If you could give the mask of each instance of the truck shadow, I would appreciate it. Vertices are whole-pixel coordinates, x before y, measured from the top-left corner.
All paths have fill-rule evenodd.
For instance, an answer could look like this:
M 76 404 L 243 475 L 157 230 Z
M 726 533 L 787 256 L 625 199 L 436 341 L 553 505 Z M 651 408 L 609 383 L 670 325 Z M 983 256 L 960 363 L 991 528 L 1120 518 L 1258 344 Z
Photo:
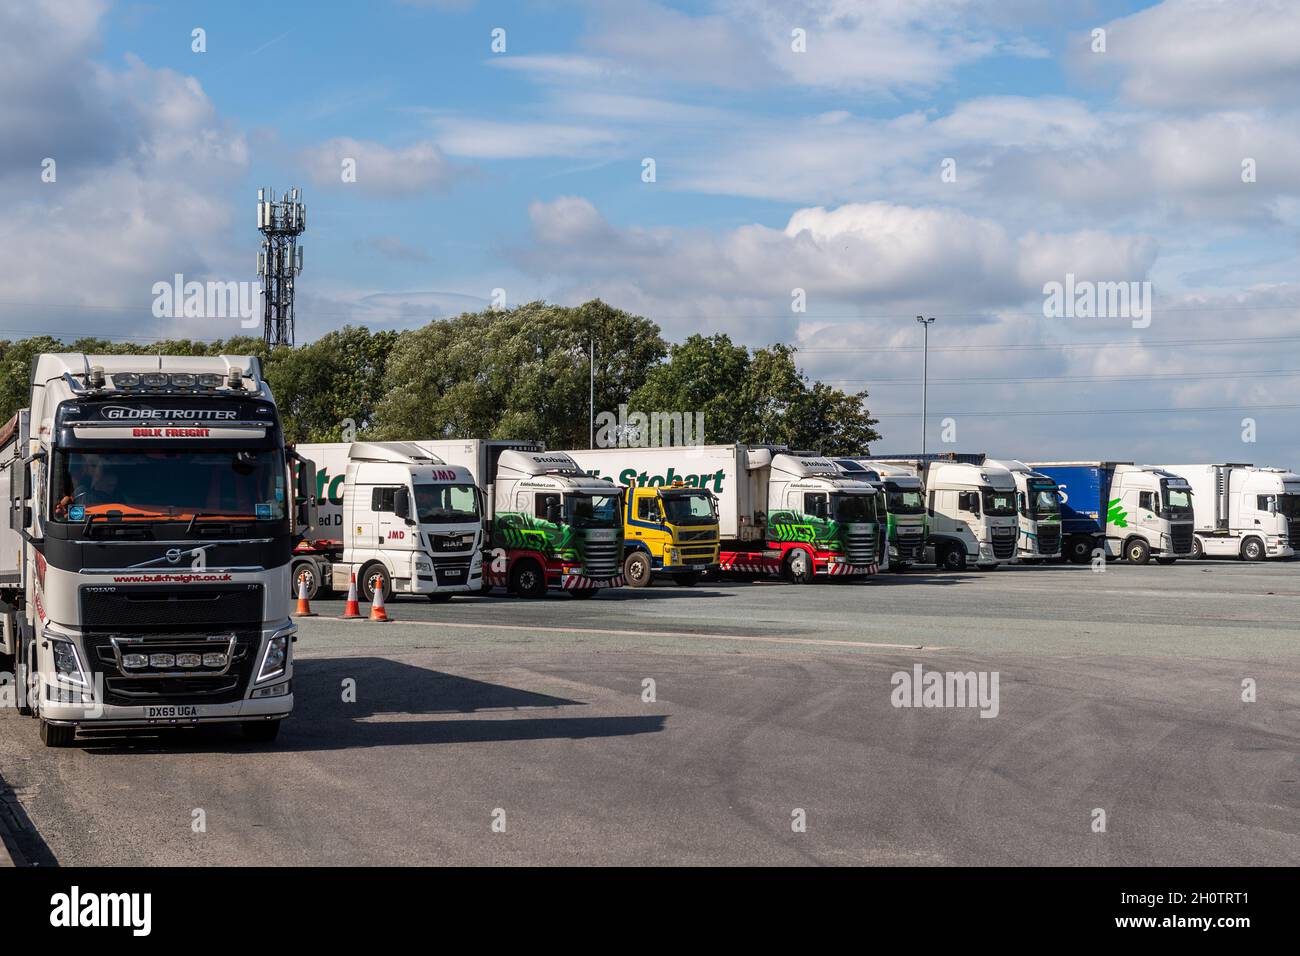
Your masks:
M 93 754 L 177 752 L 214 753 L 301 752 L 394 746 L 619 737 L 664 731 L 666 715 L 604 716 L 561 716 L 554 713 L 563 708 L 587 706 L 585 702 L 423 668 L 378 657 L 306 658 L 294 663 L 295 710 L 274 744 L 245 743 L 234 724 L 154 731 L 90 731 L 78 736 L 75 746 Z M 436 715 L 481 715 L 476 717 L 440 719 Z M 547 712 L 536 716 L 522 716 L 531 711 Z

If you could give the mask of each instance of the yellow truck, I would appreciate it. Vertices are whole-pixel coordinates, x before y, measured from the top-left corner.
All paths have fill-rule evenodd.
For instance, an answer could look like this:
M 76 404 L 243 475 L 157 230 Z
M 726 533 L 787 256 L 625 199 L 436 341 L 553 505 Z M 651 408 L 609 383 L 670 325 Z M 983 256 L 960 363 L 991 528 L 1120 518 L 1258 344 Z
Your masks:
M 647 587 L 655 577 L 669 577 L 679 586 L 694 586 L 705 571 L 718 569 L 720 540 L 717 499 L 707 482 L 715 476 L 679 473 L 673 468 L 641 467 L 662 462 L 638 460 L 648 455 L 654 460 L 673 449 L 613 449 L 565 450 L 584 471 L 613 480 L 627 488 L 624 504 L 624 551 L 623 574 L 628 587 Z

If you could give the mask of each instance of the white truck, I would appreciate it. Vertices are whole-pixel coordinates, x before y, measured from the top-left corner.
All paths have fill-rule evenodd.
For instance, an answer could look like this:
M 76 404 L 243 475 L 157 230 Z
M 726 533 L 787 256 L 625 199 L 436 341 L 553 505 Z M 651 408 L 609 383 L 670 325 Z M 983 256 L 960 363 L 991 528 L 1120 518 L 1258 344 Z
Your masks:
M 480 495 L 471 472 L 463 466 L 450 465 L 418 445 L 406 441 L 298 444 L 297 451 L 317 464 L 318 527 L 294 550 L 292 594 L 303 584 L 310 599 L 323 590 L 346 592 L 355 574 L 360 599 L 369 603 L 380 590 L 386 602 L 395 594 L 423 595 L 435 603 L 450 600 L 454 594 L 482 590 L 482 517 Z
M 1292 557 L 1300 540 L 1300 475 L 1284 469 L 1259 467 L 1241 463 L 1160 465 L 1161 469 L 1184 478 L 1193 490 L 1194 533 L 1193 556 L 1198 558 L 1224 556 L 1250 561 Z
M 296 533 L 314 524 L 314 467 L 299 459 L 296 497 L 278 412 L 256 357 L 127 356 L 50 353 L 35 357 L 29 405 L 0 430 L 0 476 L 9 492 L 9 526 L 0 536 L 0 653 L 9 658 L 16 679 L 0 688 L 0 698 L 38 719 L 41 739 L 49 746 L 71 746 L 79 729 L 153 728 L 234 721 L 252 740 L 271 741 L 294 704 L 292 647 L 297 629 L 289 614 L 290 559 Z
M 1018 460 L 989 460 L 989 464 L 999 465 L 1009 471 L 1016 485 L 1016 496 L 1019 515 L 1018 556 L 1021 561 L 1036 562 L 1060 558 L 1062 553 L 1062 532 L 1060 498 L 1055 481 Z
M 881 569 L 903 572 L 922 559 L 926 546 L 927 524 L 923 485 L 918 477 L 906 468 L 855 458 L 836 458 L 835 463 L 849 476 L 869 481 L 883 490 L 883 497 L 878 500 L 878 515 L 886 530 Z
M 1075 461 L 1071 462 L 1032 462 L 1028 466 L 1056 481 L 1061 502 L 1065 557 L 1076 563 L 1088 563 L 1098 552 L 1105 558 L 1121 557 L 1133 564 L 1146 564 L 1154 557 L 1158 564 L 1173 564 L 1179 557 L 1190 557 L 1193 551 L 1193 490 L 1184 478 L 1155 466 L 1113 461 Z
M 608 479 L 590 476 L 563 452 L 544 452 L 537 443 L 471 439 L 422 441 L 416 444 L 447 462 L 468 468 L 491 503 L 489 555 L 485 560 L 484 589 L 503 585 L 511 594 L 531 598 L 544 597 L 550 589 L 564 590 L 577 598 L 590 598 L 603 589 L 623 586 L 623 490 Z
M 1016 560 L 1019 534 L 1014 479 L 1006 468 L 985 459 L 984 455 L 949 454 L 905 457 L 875 456 L 861 459 L 887 469 L 890 465 L 920 479 L 924 488 L 928 521 L 928 537 L 925 558 L 947 571 L 961 571 L 970 563 L 981 569 L 993 569 Z

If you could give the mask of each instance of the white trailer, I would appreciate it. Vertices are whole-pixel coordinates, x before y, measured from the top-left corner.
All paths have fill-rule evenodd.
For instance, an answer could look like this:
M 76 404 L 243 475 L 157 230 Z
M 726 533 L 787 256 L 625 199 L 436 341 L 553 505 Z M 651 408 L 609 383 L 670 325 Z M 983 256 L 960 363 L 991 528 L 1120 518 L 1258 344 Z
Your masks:
M 371 601 L 378 590 L 388 599 L 395 594 L 423 595 L 435 602 L 449 601 L 454 594 L 481 590 L 482 500 L 469 469 L 446 463 L 420 446 L 402 442 L 355 442 L 299 445 L 297 450 L 317 463 L 318 527 L 295 552 L 293 566 L 293 594 L 305 586 L 309 598 L 321 590 L 346 591 L 355 575 L 361 600 Z
M 1245 463 L 1159 465 L 1155 467 L 1184 478 L 1191 487 L 1195 526 L 1193 548 L 1193 557 L 1233 557 L 1248 561 L 1292 557 L 1300 539 L 1300 475 L 1284 469 L 1256 467 Z

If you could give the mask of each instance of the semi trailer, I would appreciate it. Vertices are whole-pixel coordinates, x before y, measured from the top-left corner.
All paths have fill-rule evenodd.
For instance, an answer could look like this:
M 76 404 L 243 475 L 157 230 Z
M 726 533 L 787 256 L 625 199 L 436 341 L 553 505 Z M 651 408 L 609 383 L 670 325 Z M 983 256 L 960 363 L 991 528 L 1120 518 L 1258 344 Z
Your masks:
M 1034 462 L 1028 466 L 1056 481 L 1061 504 L 1065 557 L 1076 563 L 1087 563 L 1098 551 L 1106 558 L 1122 558 L 1134 564 L 1145 564 L 1154 557 L 1159 564 L 1171 564 L 1179 558 L 1193 555 L 1193 492 L 1186 479 L 1152 465 L 1136 465 L 1130 462 L 1084 461 L 1080 462 Z
M 1016 485 L 1016 501 L 1019 518 L 1019 530 L 1017 552 L 1020 560 L 1033 562 L 1060 558 L 1062 553 L 1062 529 L 1059 491 L 1054 480 L 1020 461 L 1008 459 L 989 462 L 1003 467 L 1009 471 Z
M 878 500 L 878 517 L 882 517 L 885 533 L 881 556 L 881 569 L 903 572 L 922 559 L 926 545 L 927 527 L 923 489 L 920 479 L 905 468 L 854 458 L 838 458 L 834 460 L 847 476 L 871 482 L 883 491 Z
M 677 447 L 578 449 L 565 451 L 583 470 L 595 476 L 610 479 L 626 489 L 623 510 L 624 553 L 622 574 L 630 587 L 645 587 L 658 577 L 668 578 L 680 586 L 694 586 L 704 574 L 718 569 L 720 544 L 717 495 L 707 486 L 714 476 L 702 476 L 688 465 L 689 448 Z
M 1292 557 L 1300 540 L 1300 475 L 1284 469 L 1259 467 L 1240 463 L 1160 465 L 1161 469 L 1186 479 L 1192 490 L 1194 520 L 1193 557 L 1233 557 L 1248 561 Z
M 292 647 L 297 629 L 289 615 L 290 563 L 295 537 L 315 523 L 314 469 L 310 461 L 298 461 L 299 487 L 294 489 L 277 407 L 254 356 L 129 356 L 46 353 L 34 359 L 29 403 L 0 430 L 0 476 L 9 492 L 9 516 L 0 539 L 0 653 L 9 658 L 16 680 L 0 693 L 38 721 L 41 739 L 49 746 L 70 746 L 79 730 L 238 723 L 249 738 L 269 742 L 294 707 Z
M 417 445 L 405 441 L 299 444 L 296 451 L 316 463 L 316 492 L 319 514 L 317 527 L 296 547 L 292 562 L 292 595 L 304 589 L 308 599 L 329 591 L 346 591 L 355 577 L 360 598 L 368 603 L 381 591 L 386 602 L 395 594 L 422 595 L 435 602 L 449 601 L 454 594 L 481 591 L 483 534 L 481 496 L 469 469 L 449 464 Z
M 992 569 L 1016 560 L 1019 534 L 1014 479 L 1007 469 L 979 454 L 942 454 L 899 456 L 872 456 L 860 459 L 881 469 L 882 473 L 909 475 L 919 480 L 924 492 L 928 531 L 923 558 L 946 570 L 959 571 L 972 564 L 981 569 Z
M 513 595 L 532 598 L 543 597 L 551 589 L 563 590 L 578 598 L 590 598 L 600 590 L 623 586 L 623 490 L 611 481 L 586 474 L 568 454 L 544 451 L 539 443 L 473 439 L 420 441 L 415 444 L 450 464 L 465 467 L 475 477 L 488 502 L 489 549 L 483 574 L 484 590 L 504 586 Z

